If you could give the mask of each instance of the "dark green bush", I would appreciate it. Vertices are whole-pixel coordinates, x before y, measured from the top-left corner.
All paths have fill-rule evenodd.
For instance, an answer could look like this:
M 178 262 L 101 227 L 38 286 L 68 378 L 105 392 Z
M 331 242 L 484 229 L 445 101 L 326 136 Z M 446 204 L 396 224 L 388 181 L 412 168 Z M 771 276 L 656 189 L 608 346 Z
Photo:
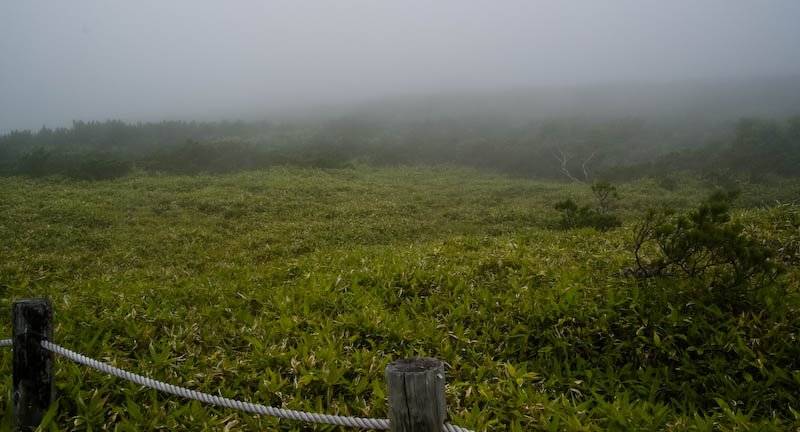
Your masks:
M 212 144 L 206 144 L 191 140 L 187 140 L 184 144 L 158 151 L 141 160 L 141 164 L 146 170 L 178 174 L 223 173 L 263 168 L 269 166 L 273 160 L 264 151 L 243 143 L 231 142 Z
M 556 203 L 554 208 L 562 212 L 561 218 L 559 222 L 560 227 L 564 229 L 571 229 L 583 227 L 590 227 L 601 231 L 605 231 L 612 228 L 620 226 L 621 222 L 616 216 L 593 209 L 588 206 L 580 206 L 571 199 L 569 199 Z
M 133 165 L 129 162 L 116 159 L 112 157 L 95 156 L 89 158 L 82 162 L 68 173 L 72 177 L 87 180 L 108 180 L 121 177 L 129 173 Z
M 655 180 L 659 187 L 668 191 L 674 191 L 678 188 L 679 184 L 678 180 L 674 176 L 668 175 L 655 178 Z
M 51 157 L 51 153 L 43 148 L 40 147 L 22 156 L 17 163 L 16 172 L 18 174 L 31 177 L 41 177 L 50 174 L 49 165 Z
M 678 215 L 669 209 L 649 210 L 634 229 L 634 254 L 638 268 L 638 274 L 643 277 L 653 277 L 670 276 L 688 278 L 701 282 L 698 286 L 710 288 L 715 298 L 724 303 L 731 305 L 750 300 L 750 295 L 756 290 L 772 282 L 781 271 L 781 266 L 774 258 L 777 252 L 744 232 L 744 226 L 731 220 L 729 212 L 731 202 L 739 193 L 718 191 L 713 194 L 696 209 L 686 214 Z M 647 253 L 653 254 L 654 258 L 646 259 Z
M 583 227 L 590 227 L 602 231 L 617 227 L 621 225 L 621 221 L 614 215 L 610 213 L 613 201 L 619 198 L 615 186 L 606 181 L 592 183 L 591 189 L 597 201 L 597 207 L 594 209 L 587 205 L 581 206 L 571 199 L 566 199 L 555 204 L 554 208 L 562 213 L 559 224 L 562 229 L 571 229 Z
M 59 175 L 85 180 L 105 180 L 117 178 L 127 174 L 134 168 L 129 161 L 125 161 L 105 152 L 82 152 L 68 153 L 39 148 L 24 155 L 18 162 L 14 171 L 16 174 L 31 177 L 39 177 Z

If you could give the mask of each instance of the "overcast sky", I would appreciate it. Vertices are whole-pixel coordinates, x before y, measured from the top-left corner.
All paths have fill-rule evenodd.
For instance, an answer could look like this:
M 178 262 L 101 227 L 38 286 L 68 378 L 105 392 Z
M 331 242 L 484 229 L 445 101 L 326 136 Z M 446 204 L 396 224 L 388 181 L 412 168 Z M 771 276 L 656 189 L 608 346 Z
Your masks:
M 443 91 L 508 89 L 517 87 L 636 81 L 671 81 L 696 78 L 772 76 L 800 73 L 800 0 L 785 0 L 465 1 L 351 1 L 240 1 L 164 0 L 24 1 L 0 1 L 0 130 L 69 124 L 74 119 L 159 120 L 163 118 L 208 119 L 252 117 L 281 108 L 303 108 L 323 104 L 352 102 L 399 94 Z

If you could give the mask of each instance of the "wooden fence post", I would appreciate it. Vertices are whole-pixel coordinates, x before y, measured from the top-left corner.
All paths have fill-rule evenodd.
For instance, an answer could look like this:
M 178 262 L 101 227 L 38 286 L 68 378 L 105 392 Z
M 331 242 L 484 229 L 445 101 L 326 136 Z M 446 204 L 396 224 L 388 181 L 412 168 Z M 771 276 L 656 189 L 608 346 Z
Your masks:
M 38 426 L 54 399 L 54 387 L 55 383 L 53 354 L 41 347 L 41 340 L 52 340 L 53 331 L 51 302 L 47 299 L 28 299 L 14 302 L 12 306 L 13 360 L 13 425 L 21 430 L 33 430 Z
M 446 416 L 444 367 L 441 361 L 431 358 L 415 358 L 396 361 L 389 364 L 386 369 L 386 375 L 388 386 L 389 417 L 391 432 L 442 432 Z

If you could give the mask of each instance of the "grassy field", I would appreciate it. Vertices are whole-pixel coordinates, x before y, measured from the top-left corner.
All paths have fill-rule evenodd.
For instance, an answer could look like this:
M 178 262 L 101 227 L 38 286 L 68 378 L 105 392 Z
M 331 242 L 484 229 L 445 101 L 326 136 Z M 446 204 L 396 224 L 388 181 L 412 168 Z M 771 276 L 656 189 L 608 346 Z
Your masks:
M 384 368 L 390 361 L 407 356 L 434 356 L 447 362 L 447 399 L 452 423 L 482 431 L 573 430 L 785 430 L 800 427 L 800 304 L 797 297 L 798 271 L 795 267 L 779 280 L 786 292 L 764 292 L 760 306 L 734 313 L 696 300 L 669 280 L 640 281 L 623 275 L 632 266 L 631 227 L 646 207 L 666 204 L 683 210 L 698 204 L 712 189 L 699 180 L 683 179 L 667 189 L 650 180 L 618 185 L 623 226 L 603 233 L 592 229 L 558 230 L 554 203 L 567 197 L 589 204 L 593 198 L 587 185 L 517 179 L 453 167 L 357 168 L 337 170 L 279 168 L 233 175 L 180 177 L 137 174 L 108 182 L 1 178 L 0 188 L 0 338 L 10 337 L 10 308 L 12 300 L 45 295 L 54 301 L 56 343 L 131 371 L 198 390 L 288 408 L 335 414 L 386 417 Z M 262 418 L 166 396 L 61 360 L 57 363 L 58 408 L 45 430 L 340 430 Z M 756 234 L 788 243 L 798 238 L 796 205 L 741 209 L 734 214 Z M 744 203 L 797 198 L 800 187 L 795 183 L 743 191 Z M 0 350 L 2 429 L 10 423 L 11 353 Z

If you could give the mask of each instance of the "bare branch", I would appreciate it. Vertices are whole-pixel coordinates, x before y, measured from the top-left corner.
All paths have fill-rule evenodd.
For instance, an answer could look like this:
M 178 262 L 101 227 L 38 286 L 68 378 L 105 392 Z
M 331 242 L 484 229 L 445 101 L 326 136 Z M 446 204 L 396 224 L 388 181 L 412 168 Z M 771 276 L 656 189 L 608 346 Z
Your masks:
M 568 161 L 574 157 L 568 153 L 564 152 L 561 148 L 557 146 L 556 148 L 559 154 L 558 155 L 554 152 L 552 152 L 554 156 L 560 163 L 561 167 L 561 171 L 570 179 L 576 182 L 581 182 L 571 174 L 568 169 L 567 165 Z
M 585 181 L 589 181 L 589 178 L 588 173 L 586 167 L 589 162 L 593 159 L 597 152 L 597 150 L 596 150 L 591 153 L 589 157 L 584 160 L 582 164 L 582 169 Z

